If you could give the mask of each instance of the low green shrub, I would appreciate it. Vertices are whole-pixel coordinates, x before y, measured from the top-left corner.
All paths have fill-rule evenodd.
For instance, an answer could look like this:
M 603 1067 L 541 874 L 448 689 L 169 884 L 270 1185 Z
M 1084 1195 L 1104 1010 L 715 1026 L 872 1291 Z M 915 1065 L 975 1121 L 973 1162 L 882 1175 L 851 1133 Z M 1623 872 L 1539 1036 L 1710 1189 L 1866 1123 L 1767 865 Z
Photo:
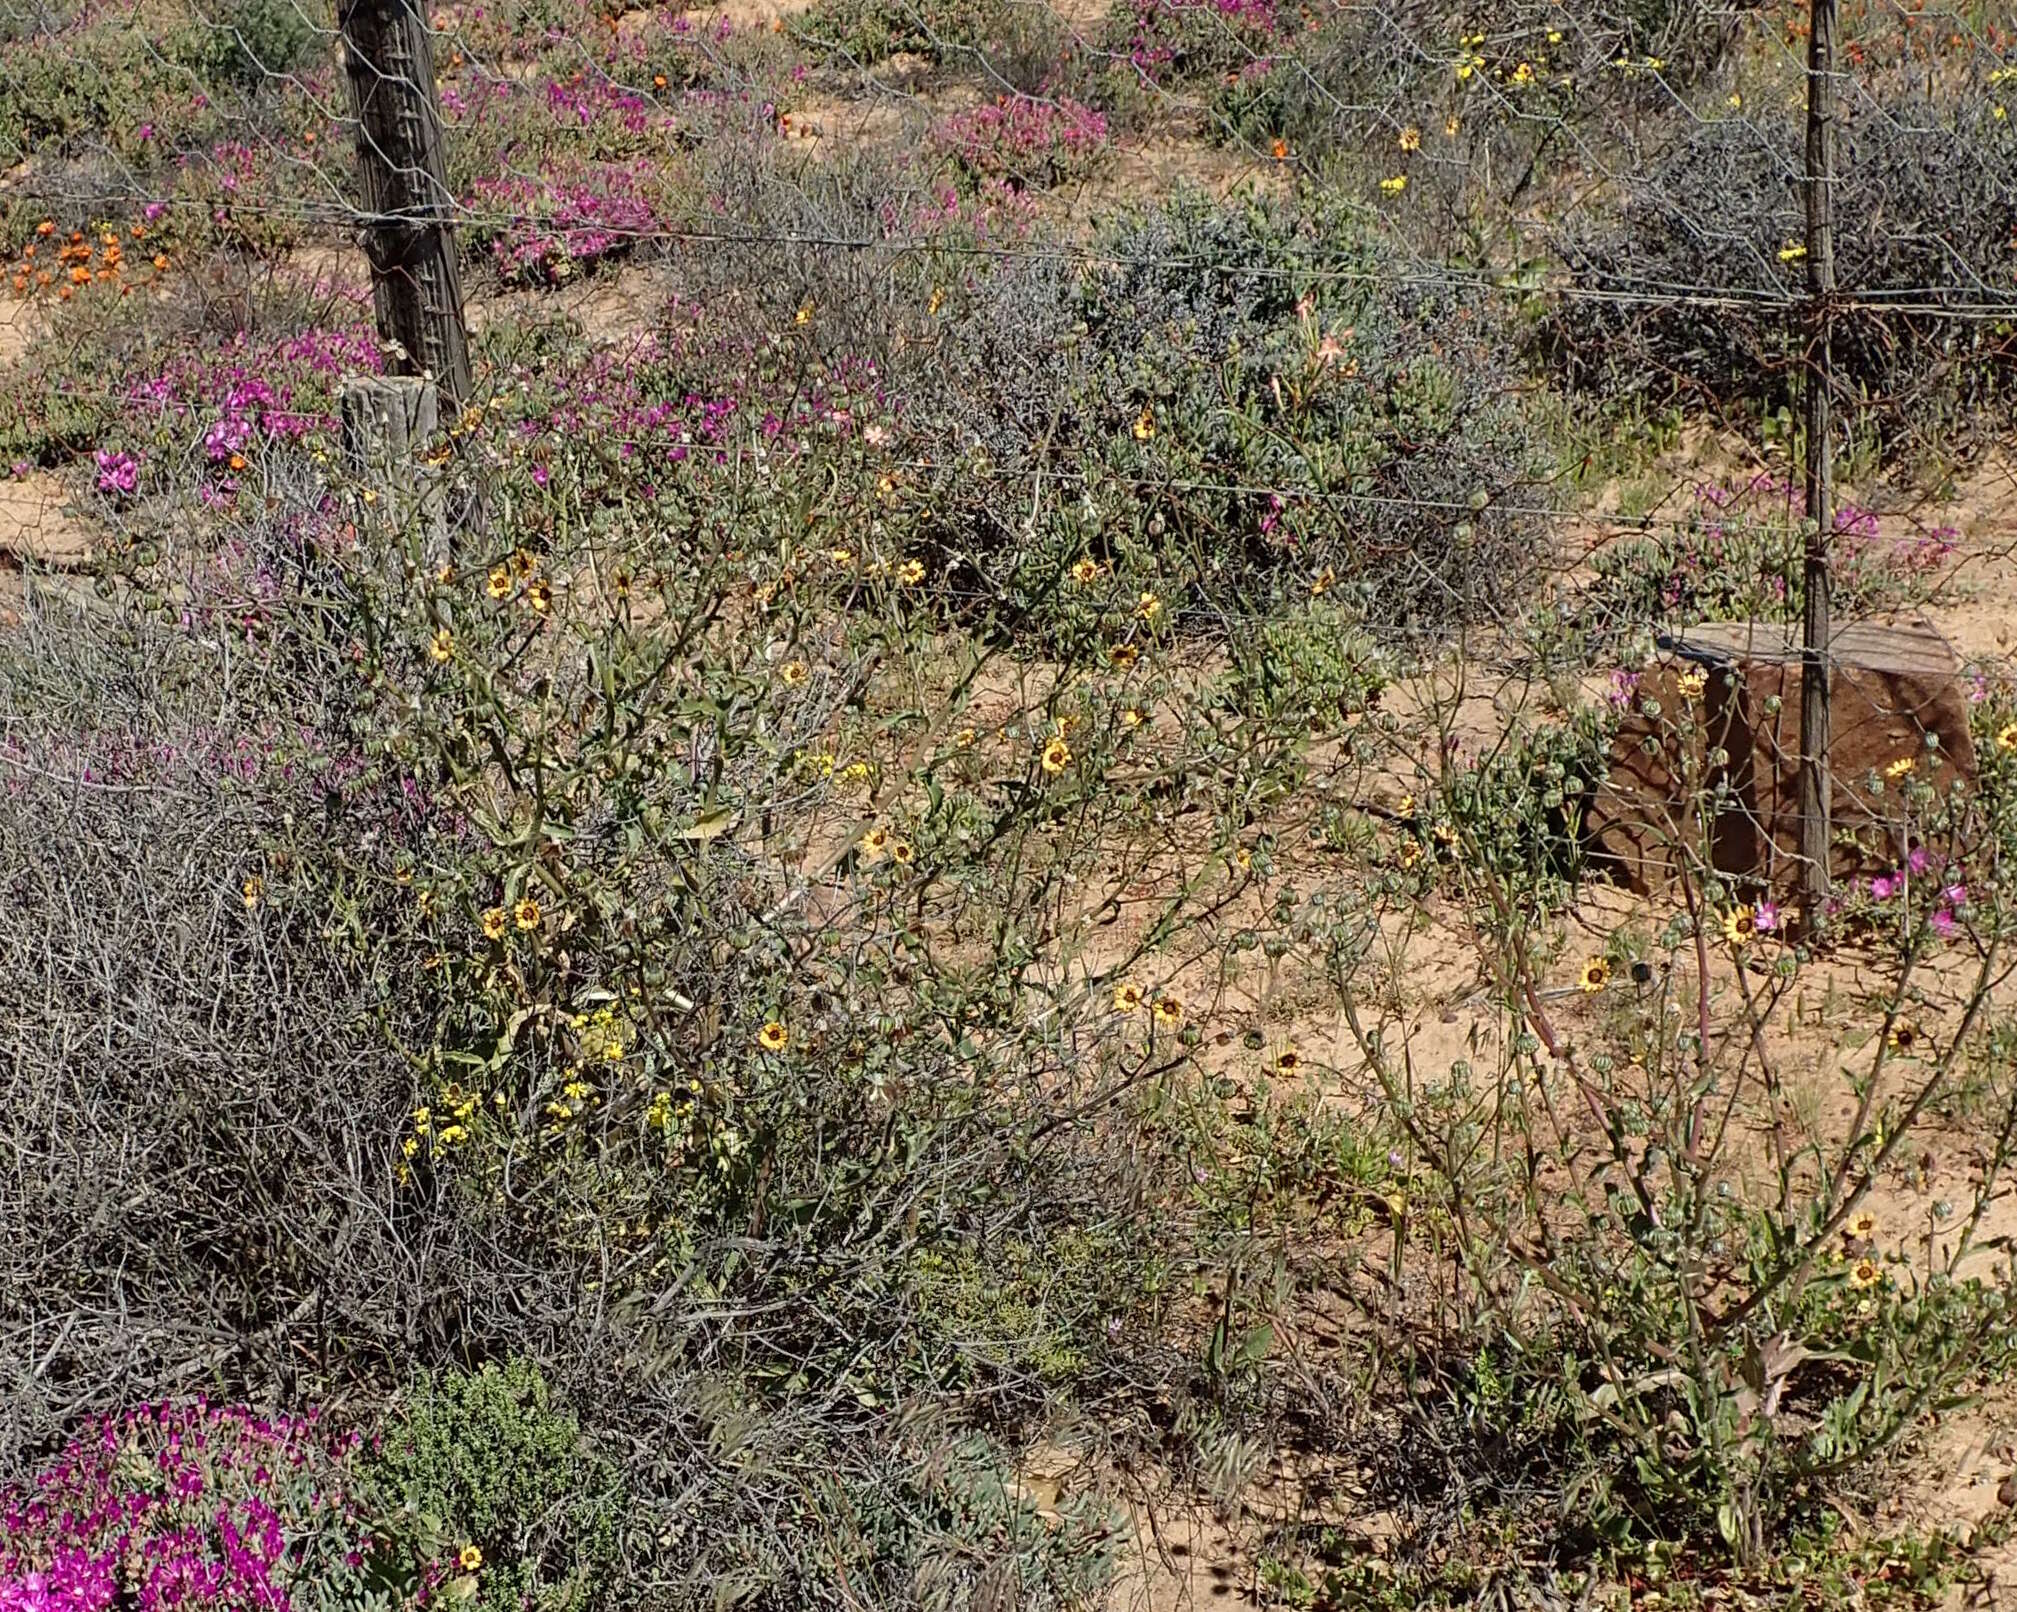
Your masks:
M 472 1604 L 483 1612 L 588 1612 L 608 1594 L 621 1552 L 628 1505 L 625 1483 L 617 1467 L 591 1449 L 576 1419 L 557 1404 L 543 1376 L 529 1361 L 424 1376 L 403 1394 L 373 1453 L 374 1476 L 399 1509 L 400 1525 L 414 1528 L 423 1560 L 470 1554 L 460 1565 L 476 1570 Z

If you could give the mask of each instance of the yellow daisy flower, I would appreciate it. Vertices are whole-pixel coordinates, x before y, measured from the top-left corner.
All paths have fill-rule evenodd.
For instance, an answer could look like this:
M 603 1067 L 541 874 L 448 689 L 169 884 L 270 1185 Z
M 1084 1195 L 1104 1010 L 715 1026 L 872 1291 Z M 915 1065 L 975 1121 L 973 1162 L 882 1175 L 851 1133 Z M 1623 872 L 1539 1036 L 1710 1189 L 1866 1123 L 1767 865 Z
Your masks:
M 1181 1000 L 1173 994 L 1165 994 L 1156 1000 L 1153 1010 L 1154 1021 L 1164 1025 L 1173 1026 L 1182 1021 L 1183 1011 Z
M 482 1552 L 478 1546 L 472 1543 L 463 1545 L 457 1555 L 457 1563 L 464 1571 L 473 1572 L 481 1567 L 483 1560 Z
M 494 599 L 501 600 L 508 596 L 512 588 L 512 579 L 509 571 L 503 564 L 490 569 L 487 580 L 487 593 Z
M 552 602 L 552 590 L 550 582 L 544 577 L 534 579 L 527 584 L 525 597 L 527 602 L 536 613 L 545 614 L 550 610 Z
M 789 1043 L 789 1033 L 786 1028 L 780 1021 L 772 1020 L 765 1023 L 758 1032 L 757 1043 L 765 1052 L 778 1053 L 786 1049 Z
M 1879 1228 L 1879 1222 L 1873 1212 L 1861 1211 L 1850 1217 L 1843 1227 L 1845 1235 L 1857 1241 L 1867 1241 L 1875 1235 Z
M 1737 907 L 1725 915 L 1722 926 L 1725 940 L 1730 945 L 1740 947 L 1748 944 L 1757 935 L 1755 908 L 1746 905 Z
M 487 939 L 494 941 L 501 940 L 507 932 L 508 924 L 508 916 L 502 907 L 492 907 L 484 912 L 481 921 L 482 930 Z
M 2004 752 L 2017 751 L 2017 722 L 2012 722 L 2002 727 L 1995 736 L 1995 742 L 1998 749 Z
M 1072 753 L 1064 738 L 1060 736 L 1051 739 L 1041 753 L 1040 762 L 1043 772 L 1053 776 L 1062 773 L 1072 760 Z
M 452 632 L 446 628 L 441 628 L 434 633 L 429 646 L 429 657 L 438 664 L 447 662 L 452 658 L 454 651 L 454 640 Z
M 784 664 L 779 671 L 780 680 L 788 687 L 796 687 L 805 683 L 809 677 L 809 669 L 803 661 L 794 660 Z
M 1593 994 L 1601 991 L 1607 986 L 1610 976 L 1610 966 L 1604 958 L 1592 958 L 1584 963 L 1578 977 L 1578 986 L 1583 992 Z
M 1850 1273 L 1851 1282 L 1858 1288 L 1865 1289 L 1875 1286 L 1883 1280 L 1883 1273 L 1880 1266 L 1873 1260 L 1866 1258 L 1856 1262 Z
M 1131 982 L 1122 982 L 1115 987 L 1113 995 L 1113 1005 L 1116 1010 L 1125 1013 L 1137 1012 L 1143 1004 L 1144 998 L 1143 993 L 1139 986 Z
M 1897 759 L 1888 764 L 1884 770 L 1886 778 L 1894 781 L 1909 775 L 1915 768 L 1915 759 L 1906 755 Z
M 1098 579 L 1101 572 L 1101 565 L 1090 557 L 1083 557 L 1072 566 L 1070 573 L 1071 580 L 1080 586 L 1089 584 Z
M 537 928 L 541 919 L 541 910 L 536 900 L 530 896 L 522 897 L 513 909 L 513 918 L 519 930 L 528 931 Z

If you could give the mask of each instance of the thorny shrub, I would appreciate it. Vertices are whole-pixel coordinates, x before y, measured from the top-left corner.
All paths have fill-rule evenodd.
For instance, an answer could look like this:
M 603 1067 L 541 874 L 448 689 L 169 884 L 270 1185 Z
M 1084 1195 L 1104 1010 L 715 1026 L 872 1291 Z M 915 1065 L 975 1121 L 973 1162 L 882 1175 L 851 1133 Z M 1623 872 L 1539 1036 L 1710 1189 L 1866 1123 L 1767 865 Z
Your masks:
M 1569 386 L 1704 401 L 1722 410 L 1767 414 L 1798 401 L 1804 333 L 1788 312 L 1807 287 L 1800 169 L 1784 155 L 1801 150 L 1799 126 L 1783 108 L 1746 106 L 1689 123 L 1609 216 L 1592 217 L 1560 232 L 1554 246 L 1578 287 L 1603 295 L 1566 298 L 1542 326 L 1545 352 Z M 1970 86 L 1952 110 L 1917 93 L 1851 106 L 1843 120 L 1835 212 L 1836 283 L 1856 303 L 1832 321 L 1832 363 L 1840 396 L 1859 400 L 1862 427 L 1895 442 L 1958 437 L 2009 395 L 2014 360 L 2006 325 L 1978 314 L 2009 302 L 2017 208 L 1999 176 L 2017 162 L 2017 133 L 1988 86 Z M 1711 303 L 1674 293 L 1711 290 Z

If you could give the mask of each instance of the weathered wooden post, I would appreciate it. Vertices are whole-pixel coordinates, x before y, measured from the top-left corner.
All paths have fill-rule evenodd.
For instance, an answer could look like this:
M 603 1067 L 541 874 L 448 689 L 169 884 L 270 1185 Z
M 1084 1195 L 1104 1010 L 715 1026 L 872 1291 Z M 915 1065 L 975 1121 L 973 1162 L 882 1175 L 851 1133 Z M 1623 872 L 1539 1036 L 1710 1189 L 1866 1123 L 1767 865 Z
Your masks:
M 401 543 L 411 535 L 418 538 L 417 562 L 431 577 L 451 561 L 441 473 L 422 457 L 439 430 L 438 391 L 434 381 L 408 376 L 356 378 L 343 383 L 340 400 L 343 453 L 347 469 L 357 482 L 357 495 L 365 506 L 359 524 Z
M 1821 919 L 1830 888 L 1831 832 L 1830 722 L 1831 706 L 1831 558 L 1834 511 L 1831 403 L 1832 379 L 1831 328 L 1836 287 L 1833 251 L 1836 98 L 1834 81 L 1837 0 L 1810 0 L 1805 194 L 1808 297 L 1804 312 L 1810 349 L 1807 357 L 1805 399 L 1805 501 L 1809 526 L 1803 561 L 1804 602 L 1800 723 L 1800 786 L 1803 932 L 1811 935 Z
M 382 338 L 397 347 L 402 372 L 434 380 L 454 410 L 470 399 L 472 382 L 452 221 L 454 199 L 447 184 L 444 135 L 424 0 L 339 0 L 338 13 L 352 106 L 358 125 L 356 144 L 364 204 L 363 239 L 371 265 L 377 327 Z

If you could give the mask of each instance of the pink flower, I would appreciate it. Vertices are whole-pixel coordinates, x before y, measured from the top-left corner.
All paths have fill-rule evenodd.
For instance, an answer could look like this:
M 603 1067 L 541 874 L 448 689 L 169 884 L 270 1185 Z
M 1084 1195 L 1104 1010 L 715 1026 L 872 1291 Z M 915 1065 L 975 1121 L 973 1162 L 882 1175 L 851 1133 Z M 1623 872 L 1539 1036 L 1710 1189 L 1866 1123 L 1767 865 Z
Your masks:
M 1775 903 L 1768 900 L 1759 902 L 1755 910 L 1754 919 L 1754 927 L 1758 932 L 1769 933 L 1777 930 L 1780 920 L 1780 910 Z
M 1880 902 L 1890 900 L 1897 887 L 1897 882 L 1892 875 L 1881 875 L 1870 880 L 1869 893 L 1873 899 Z
M 1930 921 L 1933 931 L 1943 939 L 1952 936 L 1958 927 L 1953 913 L 1943 906 L 1934 912 Z
M 1907 866 L 1913 875 L 1924 875 L 1930 864 L 1930 859 L 1923 847 L 1913 847 L 1907 856 Z
M 1959 908 L 1966 905 L 1968 900 L 1968 890 L 1964 883 L 1957 882 L 1946 887 L 1941 894 L 1943 901 L 1953 908 Z

